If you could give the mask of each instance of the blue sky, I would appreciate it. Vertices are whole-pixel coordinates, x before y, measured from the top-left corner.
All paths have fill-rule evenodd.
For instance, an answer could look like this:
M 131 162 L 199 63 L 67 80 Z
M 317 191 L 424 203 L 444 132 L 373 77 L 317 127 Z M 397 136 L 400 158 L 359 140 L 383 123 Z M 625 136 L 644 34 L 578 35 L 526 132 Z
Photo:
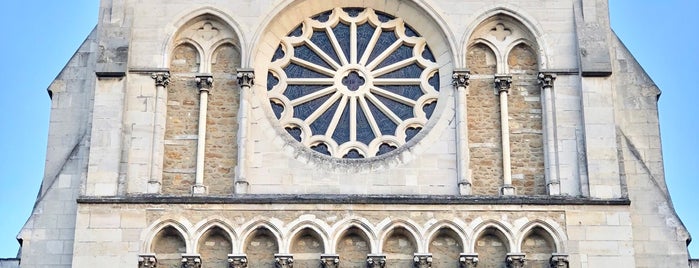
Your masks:
M 0 188 L 0 211 L 4 214 L 0 223 L 0 258 L 14 257 L 18 248 L 15 237 L 30 214 L 43 174 L 50 104 L 46 89 L 97 22 L 98 0 L 78 0 L 60 1 L 38 0 L 11 0 L 4 3 L 0 13 L 0 34 L 3 38 L 0 48 L 5 64 L 0 66 L 0 80 L 5 84 L 0 102 L 0 123 L 4 130 L 0 134 Z M 699 173 L 692 169 L 699 166 L 699 134 L 699 99 L 695 99 L 697 94 L 696 66 L 699 61 L 699 1 L 693 0 L 610 0 L 612 27 L 663 92 L 659 104 L 666 178 L 677 212 L 696 240 L 690 247 L 691 256 L 699 257 L 699 214 L 697 210 L 696 192 L 699 188 Z

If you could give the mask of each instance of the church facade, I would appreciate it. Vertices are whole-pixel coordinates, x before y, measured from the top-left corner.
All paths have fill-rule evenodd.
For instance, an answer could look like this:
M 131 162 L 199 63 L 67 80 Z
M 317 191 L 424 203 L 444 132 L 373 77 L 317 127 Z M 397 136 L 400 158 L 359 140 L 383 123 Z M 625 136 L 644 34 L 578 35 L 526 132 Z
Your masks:
M 607 0 L 535 0 L 483 1 L 389 0 L 381 1 L 269 0 L 153 1 L 101 0 L 99 23 L 49 88 L 52 105 L 45 176 L 32 215 L 17 237 L 21 243 L 21 267 L 592 267 L 688 267 L 687 243 L 692 240 L 672 206 L 664 177 L 657 108 L 660 91 L 610 29 Z

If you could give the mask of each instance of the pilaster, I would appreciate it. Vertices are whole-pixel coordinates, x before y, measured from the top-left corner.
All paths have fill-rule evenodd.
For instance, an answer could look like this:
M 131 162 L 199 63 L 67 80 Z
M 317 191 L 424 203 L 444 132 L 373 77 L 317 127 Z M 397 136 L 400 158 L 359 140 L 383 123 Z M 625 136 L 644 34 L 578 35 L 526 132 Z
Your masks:
M 213 85 L 213 76 L 209 74 L 205 75 L 201 75 L 194 77 L 200 94 L 200 107 L 198 123 L 198 139 L 197 144 L 196 167 L 195 185 L 192 186 L 192 195 L 199 195 L 206 194 L 207 190 L 206 186 L 203 184 L 205 151 L 206 141 L 207 114 L 208 104 L 208 95 Z
M 464 69 L 456 69 L 452 76 L 452 83 L 456 88 L 457 92 L 455 100 L 456 114 L 457 124 L 456 128 L 457 156 L 457 171 L 459 191 L 461 195 L 469 195 L 472 191 L 472 185 L 470 173 L 470 152 L 468 144 L 468 114 L 466 101 L 468 93 L 468 89 L 467 88 L 469 84 L 470 72 Z
M 508 96 L 512 81 L 512 77 L 508 75 L 496 75 L 494 81 L 496 94 L 500 97 L 501 122 L 503 171 L 503 185 L 501 188 L 501 195 L 515 195 L 515 189 L 512 185 L 511 170 L 511 165 L 509 127 Z
M 151 166 L 147 186 L 146 193 L 153 194 L 160 193 L 162 185 L 162 163 L 163 143 L 160 141 L 164 138 L 165 111 L 161 111 L 160 108 L 165 108 L 166 104 L 164 98 L 164 92 L 170 82 L 170 74 L 167 72 L 156 72 L 151 74 L 151 78 L 154 79 L 156 93 L 153 114 L 152 147 L 149 161 Z
M 255 77 L 253 69 L 238 69 L 237 76 L 237 81 L 241 91 L 240 94 L 240 102 L 238 116 L 238 154 L 237 165 L 234 187 L 235 194 L 243 194 L 247 193 L 249 184 L 247 181 L 247 152 L 250 151 L 248 147 L 248 132 L 249 124 L 248 120 L 250 111 L 249 106 L 249 95 L 251 88 L 254 84 L 254 79 Z
M 544 132 L 545 152 L 544 150 L 545 166 L 545 176 L 547 187 L 547 191 L 549 195 L 560 195 L 561 191 L 560 182 L 558 174 L 558 167 L 556 143 L 556 127 L 555 110 L 553 102 L 553 90 L 554 82 L 556 78 L 556 74 L 552 73 L 540 73 L 538 77 L 542 92 L 543 123 L 545 128 Z

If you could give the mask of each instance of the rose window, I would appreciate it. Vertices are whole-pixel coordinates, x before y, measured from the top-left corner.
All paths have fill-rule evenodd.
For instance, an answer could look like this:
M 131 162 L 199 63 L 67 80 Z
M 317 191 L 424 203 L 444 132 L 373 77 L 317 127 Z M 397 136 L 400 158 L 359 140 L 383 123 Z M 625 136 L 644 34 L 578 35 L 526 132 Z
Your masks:
M 423 129 L 434 110 L 438 97 L 439 82 L 438 65 L 424 38 L 398 18 L 366 8 L 337 8 L 307 19 L 282 39 L 272 59 L 267 80 L 268 97 L 276 117 L 289 134 L 305 146 L 320 153 L 339 158 L 367 158 L 385 154 L 405 144 Z

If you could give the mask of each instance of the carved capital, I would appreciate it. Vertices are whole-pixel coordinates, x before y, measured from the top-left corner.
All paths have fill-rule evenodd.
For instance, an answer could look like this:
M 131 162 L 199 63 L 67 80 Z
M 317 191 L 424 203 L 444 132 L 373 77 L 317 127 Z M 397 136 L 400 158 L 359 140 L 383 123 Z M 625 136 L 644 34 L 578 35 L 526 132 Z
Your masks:
M 419 254 L 415 253 L 413 259 L 414 263 L 414 267 L 419 268 L 431 268 L 432 266 L 432 260 L 433 262 L 432 254 Z
M 506 263 L 508 268 L 523 268 L 525 263 L 525 255 L 522 253 L 508 253 L 506 259 Z
M 452 79 L 452 84 L 456 87 L 467 87 L 469 84 L 470 73 L 468 70 L 458 69 L 453 72 Z
M 243 268 L 247 267 L 248 260 L 245 254 L 235 255 L 233 255 L 229 254 L 227 260 L 229 265 L 227 266 L 230 268 Z
M 138 257 L 138 262 L 139 268 L 152 268 L 157 267 L 157 259 L 155 255 L 153 254 L 140 254 Z
M 187 255 L 182 254 L 182 260 L 181 260 L 183 268 L 201 268 L 201 264 L 202 264 L 201 258 L 199 254 Z
M 553 85 L 556 78 L 556 74 L 552 73 L 539 73 L 538 78 L 542 88 L 553 88 Z
M 459 259 L 459 264 L 460 262 L 462 268 L 472 268 L 476 267 L 479 261 L 477 253 L 461 253 Z
M 289 254 L 275 254 L 275 267 L 280 268 L 292 268 L 294 260 L 293 259 L 293 255 Z
M 213 76 L 209 75 L 200 75 L 202 76 L 197 76 L 196 75 L 195 80 L 200 91 L 205 91 L 209 92 L 212 87 L 213 83 Z
M 254 71 L 251 69 L 238 69 L 237 74 L 237 78 L 238 84 L 242 87 L 248 87 L 248 88 L 254 85 L 254 77 L 255 79 Z
M 161 72 L 157 73 L 152 73 L 151 76 L 155 81 L 156 88 L 157 87 L 167 87 L 170 81 L 170 74 L 166 72 Z
M 496 93 L 499 94 L 503 92 L 508 93 L 511 86 L 512 81 L 512 77 L 508 75 L 496 75 L 494 80 Z
M 369 254 L 367 257 L 367 267 L 370 268 L 384 268 L 386 263 L 386 257 L 385 255 L 381 255 Z
M 568 255 L 566 254 L 562 254 L 554 253 L 550 259 L 550 267 L 553 268 L 568 268 L 569 266 Z
M 339 267 L 339 264 L 340 260 L 339 255 L 321 255 L 320 260 L 321 264 L 323 268 L 335 268 Z

